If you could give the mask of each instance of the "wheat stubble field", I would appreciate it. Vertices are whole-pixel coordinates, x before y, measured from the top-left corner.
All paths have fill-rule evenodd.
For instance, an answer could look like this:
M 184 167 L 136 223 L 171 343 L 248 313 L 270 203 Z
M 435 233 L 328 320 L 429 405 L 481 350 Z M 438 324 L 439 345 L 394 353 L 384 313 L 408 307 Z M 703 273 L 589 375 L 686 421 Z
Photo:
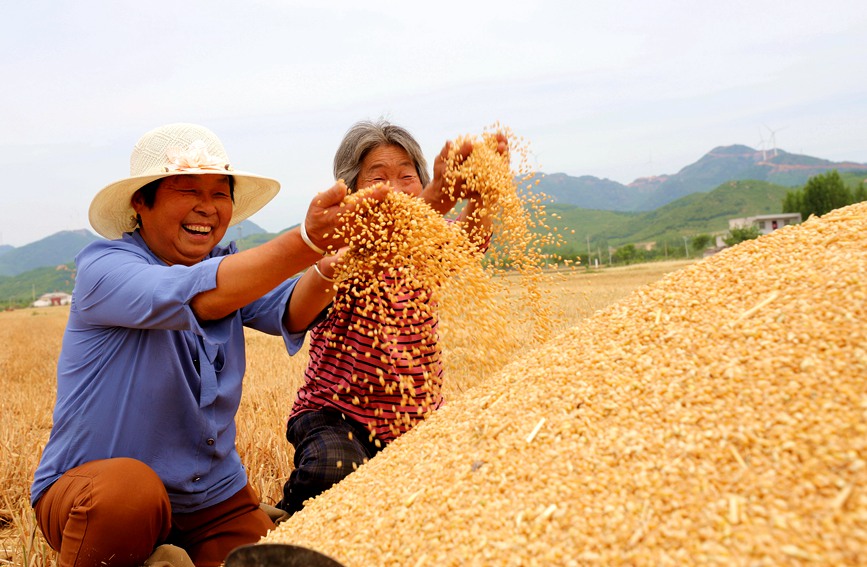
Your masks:
M 0 565 L 50 566 L 55 564 L 54 555 L 37 530 L 29 502 L 29 491 L 32 475 L 51 427 L 56 364 L 69 308 L 56 307 L 0 312 L 0 387 L 4 393 L 0 400 L 1 427 L 0 432 L 0 469 L 3 481 L 0 493 Z M 306 358 L 306 349 L 291 358 L 283 351 L 281 339 L 248 330 L 246 386 L 238 419 L 238 447 L 254 485 L 267 503 L 272 503 L 280 496 L 282 485 L 291 470 L 292 448 L 284 438 L 284 424 L 296 390 L 300 385 Z M 669 262 L 591 271 L 577 270 L 549 280 L 548 287 L 554 302 L 565 316 L 557 325 L 565 329 L 624 297 L 637 288 L 655 281 L 670 272 L 683 268 L 689 262 Z M 446 353 L 448 373 L 445 386 L 448 399 L 455 399 L 480 379 L 464 369 L 472 368 L 473 352 Z

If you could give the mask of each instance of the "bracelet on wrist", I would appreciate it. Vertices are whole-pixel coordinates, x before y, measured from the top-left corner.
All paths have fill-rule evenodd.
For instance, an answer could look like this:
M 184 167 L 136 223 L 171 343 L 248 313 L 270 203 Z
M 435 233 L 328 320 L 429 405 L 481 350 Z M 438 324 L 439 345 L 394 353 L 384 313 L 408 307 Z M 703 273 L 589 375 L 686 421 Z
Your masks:
M 315 252 L 321 255 L 325 255 L 327 253 L 322 249 L 313 243 L 309 237 L 306 230 L 306 221 L 302 221 L 300 228 L 300 233 L 301 237 L 305 244 L 309 247 Z
M 327 281 L 332 283 L 335 282 L 335 279 L 324 275 L 319 266 L 319 262 L 317 260 L 317 262 L 313 264 L 313 268 L 318 275 L 318 276 Z

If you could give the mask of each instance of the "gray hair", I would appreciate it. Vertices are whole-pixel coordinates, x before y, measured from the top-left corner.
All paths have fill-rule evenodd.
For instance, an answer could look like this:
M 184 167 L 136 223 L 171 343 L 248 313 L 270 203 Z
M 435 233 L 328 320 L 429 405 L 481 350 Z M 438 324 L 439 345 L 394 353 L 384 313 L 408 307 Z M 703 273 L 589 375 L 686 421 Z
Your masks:
M 357 190 L 357 181 L 360 171 L 361 163 L 368 152 L 382 145 L 393 145 L 404 149 L 413 161 L 423 188 L 431 181 L 427 169 L 427 164 L 419 144 L 407 130 L 381 119 L 377 122 L 367 121 L 359 121 L 348 130 L 339 146 L 334 158 L 333 166 L 335 179 L 343 179 L 351 193 Z

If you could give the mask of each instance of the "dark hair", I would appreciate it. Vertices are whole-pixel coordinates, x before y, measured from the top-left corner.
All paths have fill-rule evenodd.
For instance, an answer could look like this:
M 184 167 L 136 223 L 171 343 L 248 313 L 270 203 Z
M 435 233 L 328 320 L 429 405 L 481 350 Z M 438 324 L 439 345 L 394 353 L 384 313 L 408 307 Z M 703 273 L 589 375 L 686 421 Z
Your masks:
M 149 209 L 152 209 L 154 205 L 156 196 L 156 192 L 164 178 L 160 178 L 148 183 L 136 191 L 131 198 L 131 202 L 136 200 L 136 194 L 141 197 L 142 204 Z M 228 178 L 230 189 L 230 197 L 234 204 L 234 188 L 235 184 L 234 177 L 229 174 Z M 136 214 L 136 226 L 141 227 L 141 220 L 140 215 Z

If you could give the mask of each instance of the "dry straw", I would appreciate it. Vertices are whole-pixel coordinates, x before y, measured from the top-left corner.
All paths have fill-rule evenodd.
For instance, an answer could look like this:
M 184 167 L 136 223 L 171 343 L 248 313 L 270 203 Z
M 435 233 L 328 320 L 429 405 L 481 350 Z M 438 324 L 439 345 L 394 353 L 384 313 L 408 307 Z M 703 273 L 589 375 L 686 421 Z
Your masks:
M 271 533 L 266 541 L 298 543 L 328 553 L 348 565 L 580 565 L 587 564 L 864 565 L 867 561 L 867 325 L 867 203 L 860 203 L 744 243 L 663 278 L 551 340 L 450 403 Z

